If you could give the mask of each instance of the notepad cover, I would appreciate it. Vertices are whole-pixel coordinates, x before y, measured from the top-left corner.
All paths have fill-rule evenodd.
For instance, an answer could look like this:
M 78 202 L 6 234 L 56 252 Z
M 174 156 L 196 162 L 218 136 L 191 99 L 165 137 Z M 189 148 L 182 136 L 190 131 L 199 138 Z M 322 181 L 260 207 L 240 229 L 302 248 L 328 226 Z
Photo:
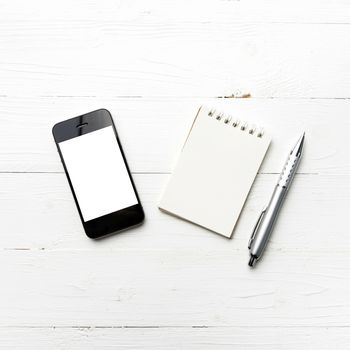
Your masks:
M 172 174 L 159 204 L 161 210 L 206 228 L 224 236 L 230 238 L 254 180 L 268 148 L 271 140 L 268 134 L 258 135 L 257 129 L 251 133 L 252 129 L 246 125 L 245 130 L 242 123 L 234 127 L 234 119 L 226 123 L 225 115 L 219 120 L 218 115 L 209 115 L 213 111 L 206 107 L 201 107 L 194 121 L 175 168 Z

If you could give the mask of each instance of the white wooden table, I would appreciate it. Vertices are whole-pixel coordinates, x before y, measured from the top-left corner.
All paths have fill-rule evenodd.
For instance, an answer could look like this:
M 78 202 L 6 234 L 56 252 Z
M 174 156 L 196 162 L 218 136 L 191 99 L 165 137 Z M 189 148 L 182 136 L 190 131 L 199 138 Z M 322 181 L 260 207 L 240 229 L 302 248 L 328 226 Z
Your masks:
M 350 168 L 350 45 L 350 2 L 346 0 L 308 0 L 166 1 L 156 0 L 48 1 L 0 0 L 0 183 L 1 232 L 0 243 L 0 349 L 346 349 L 350 347 L 350 236 L 349 232 Z M 196 110 L 202 103 L 219 105 L 234 114 L 264 125 L 273 135 L 273 143 L 261 169 L 232 240 L 228 240 L 157 211 L 157 202 Z M 102 107 L 109 109 L 114 117 L 148 218 L 143 227 L 96 242 L 85 237 L 51 134 L 53 123 Z M 307 136 L 304 157 L 264 259 L 254 271 L 248 268 L 247 241 L 258 215 L 273 189 L 289 148 L 304 128 Z M 233 95 L 251 94 L 251 98 L 222 98 Z

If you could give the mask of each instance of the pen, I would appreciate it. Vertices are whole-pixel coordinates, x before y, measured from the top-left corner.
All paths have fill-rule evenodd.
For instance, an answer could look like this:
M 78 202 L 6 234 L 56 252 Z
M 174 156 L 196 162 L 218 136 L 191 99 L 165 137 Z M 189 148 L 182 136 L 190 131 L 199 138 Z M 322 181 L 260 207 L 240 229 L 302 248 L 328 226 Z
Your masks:
M 289 188 L 291 184 L 301 159 L 305 135 L 305 133 L 303 133 L 294 147 L 291 151 L 282 171 L 269 203 L 263 210 L 255 226 L 251 237 L 248 244 L 248 248 L 250 252 L 250 259 L 248 265 L 253 267 L 261 257 L 264 251 L 283 203 Z

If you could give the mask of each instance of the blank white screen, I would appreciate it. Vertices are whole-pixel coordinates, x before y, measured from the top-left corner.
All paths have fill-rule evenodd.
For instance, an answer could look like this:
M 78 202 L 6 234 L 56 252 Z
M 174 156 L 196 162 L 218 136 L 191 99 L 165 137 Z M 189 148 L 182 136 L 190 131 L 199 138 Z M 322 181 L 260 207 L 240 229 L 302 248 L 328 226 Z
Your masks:
M 109 126 L 93 132 L 65 141 L 58 143 L 65 162 L 80 208 L 84 221 L 88 221 L 99 217 L 128 207 L 137 204 L 138 202 L 118 145 L 112 126 Z

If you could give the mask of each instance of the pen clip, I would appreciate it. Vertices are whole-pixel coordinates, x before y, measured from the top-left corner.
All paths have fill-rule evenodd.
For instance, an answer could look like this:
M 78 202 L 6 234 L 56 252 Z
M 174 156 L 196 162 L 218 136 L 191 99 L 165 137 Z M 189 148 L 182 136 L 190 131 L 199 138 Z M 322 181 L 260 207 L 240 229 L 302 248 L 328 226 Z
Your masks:
M 253 230 L 252 234 L 248 243 L 248 249 L 250 249 L 253 242 L 255 238 L 255 236 L 259 226 L 266 211 L 267 207 L 264 207 L 257 221 Z

